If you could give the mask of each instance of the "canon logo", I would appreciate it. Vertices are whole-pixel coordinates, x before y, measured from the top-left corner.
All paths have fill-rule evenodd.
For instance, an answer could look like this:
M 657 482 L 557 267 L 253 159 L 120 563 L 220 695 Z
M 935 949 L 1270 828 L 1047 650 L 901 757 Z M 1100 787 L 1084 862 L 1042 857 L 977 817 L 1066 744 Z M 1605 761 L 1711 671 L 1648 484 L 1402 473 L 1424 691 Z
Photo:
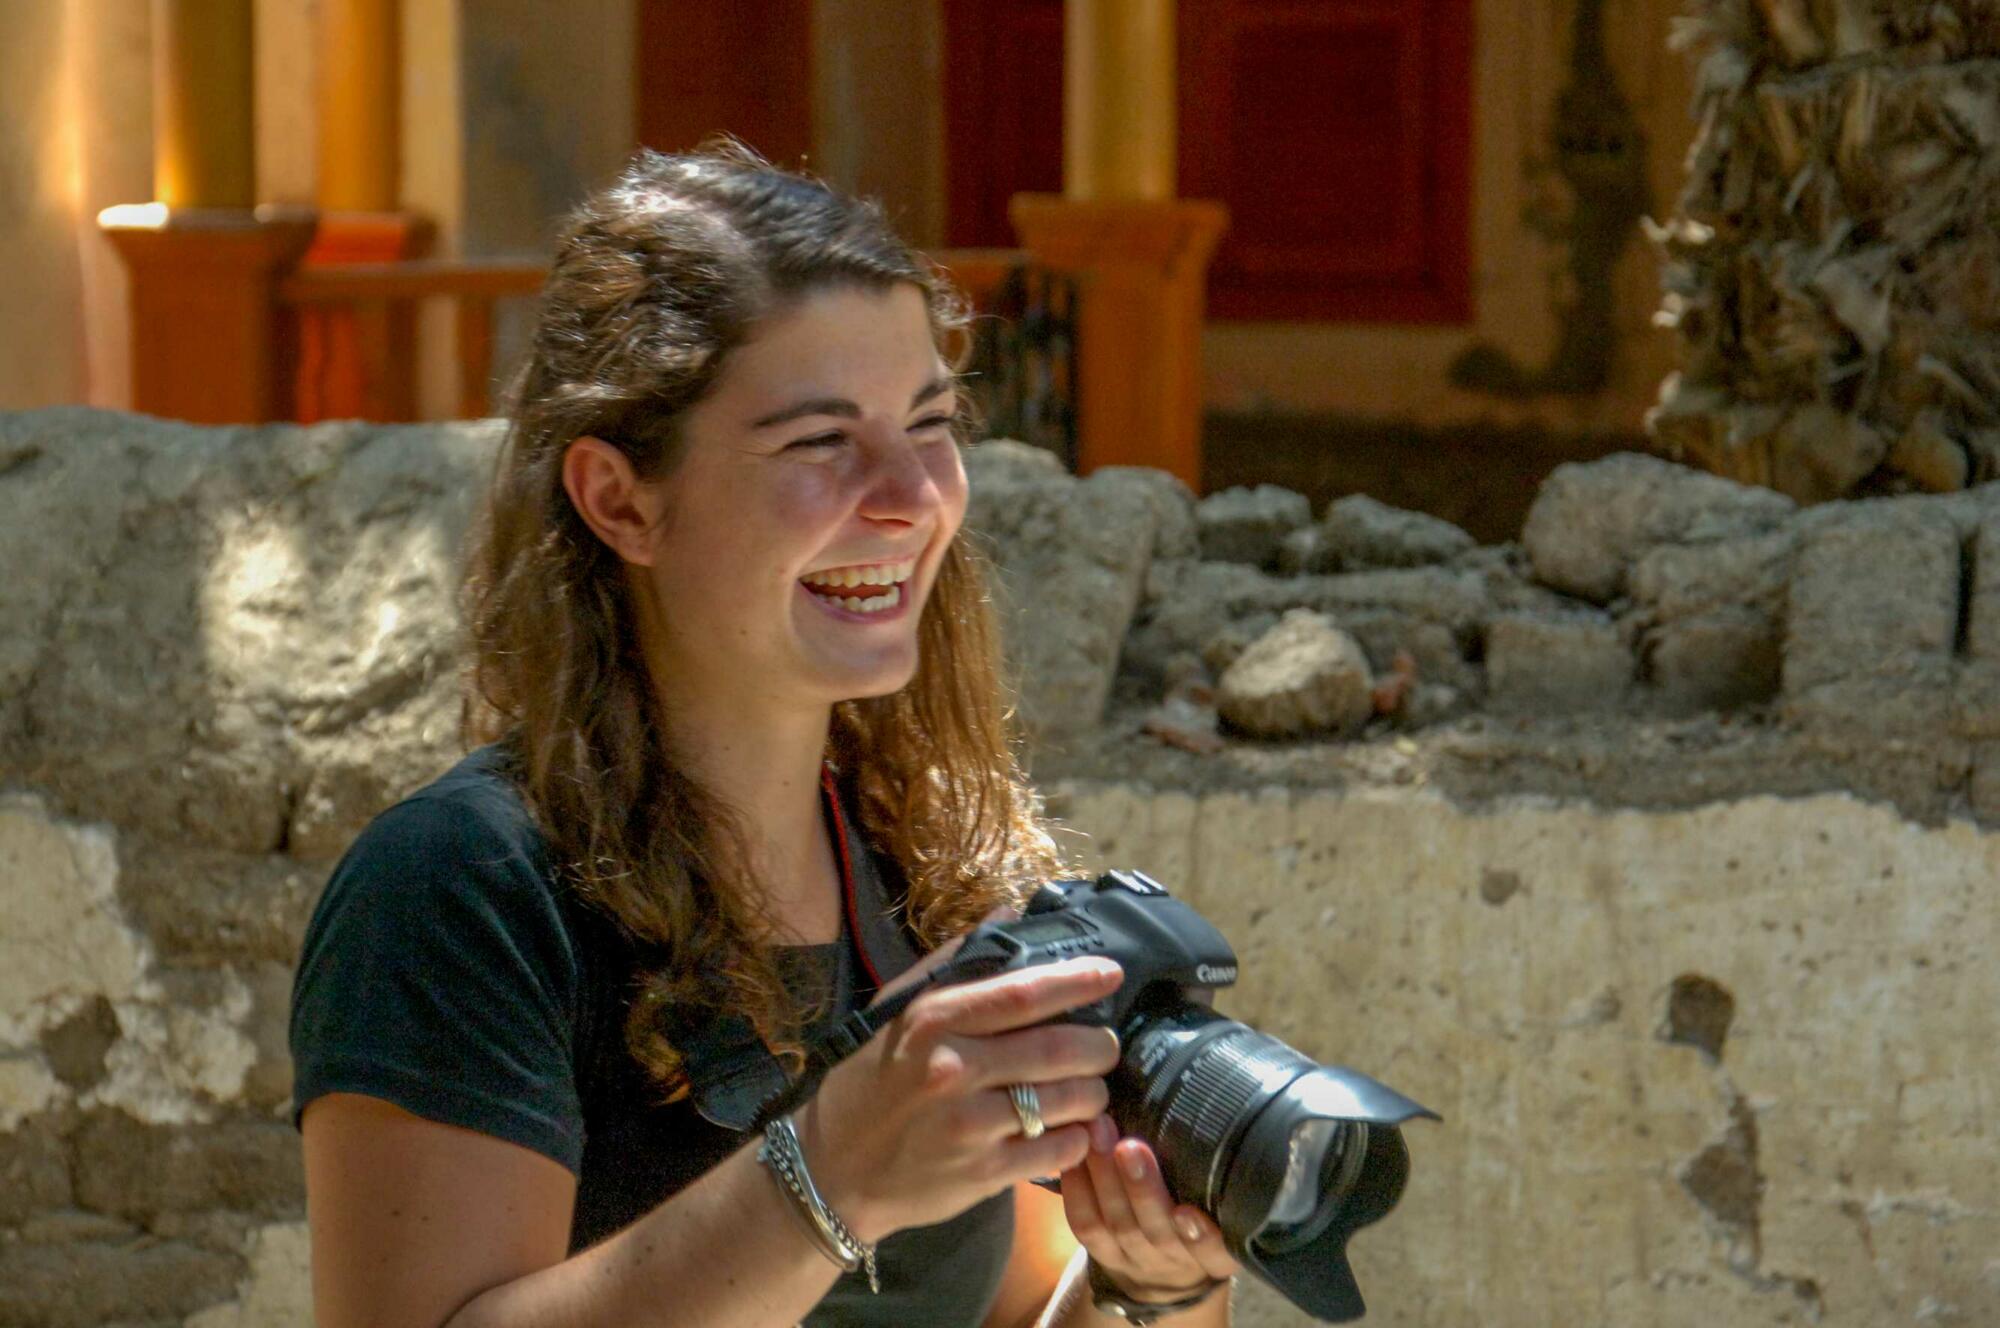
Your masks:
M 1237 967 L 1233 965 L 1213 965 L 1203 964 L 1197 966 L 1196 977 L 1198 982 L 1209 985 L 1221 985 L 1233 983 L 1237 976 Z

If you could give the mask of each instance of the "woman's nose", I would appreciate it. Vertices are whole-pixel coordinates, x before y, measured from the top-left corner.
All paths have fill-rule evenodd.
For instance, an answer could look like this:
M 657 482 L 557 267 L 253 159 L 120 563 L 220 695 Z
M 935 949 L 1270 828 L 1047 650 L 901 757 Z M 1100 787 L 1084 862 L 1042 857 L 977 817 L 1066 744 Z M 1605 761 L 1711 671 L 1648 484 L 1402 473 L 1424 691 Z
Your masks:
M 941 504 L 941 494 L 923 456 L 924 443 L 905 435 L 874 440 L 868 448 L 870 463 L 860 507 L 861 514 L 877 520 L 900 520 L 913 522 L 923 519 Z M 949 446 L 933 442 L 929 446 Z

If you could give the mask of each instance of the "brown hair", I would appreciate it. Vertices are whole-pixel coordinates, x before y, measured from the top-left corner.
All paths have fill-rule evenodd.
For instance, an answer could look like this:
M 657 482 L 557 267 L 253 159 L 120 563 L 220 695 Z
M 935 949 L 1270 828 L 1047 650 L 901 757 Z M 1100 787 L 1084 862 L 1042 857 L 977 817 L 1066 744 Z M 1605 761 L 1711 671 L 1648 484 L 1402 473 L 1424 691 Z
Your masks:
M 683 417 L 715 384 L 728 355 L 789 300 L 825 286 L 918 287 L 942 349 L 963 331 L 967 315 L 949 281 L 895 236 L 877 206 L 775 167 L 731 141 L 686 156 L 640 152 L 614 182 L 570 215 L 542 294 L 532 352 L 514 385 L 510 424 L 468 569 L 466 589 L 473 655 L 468 684 L 467 737 L 506 743 L 519 784 L 570 887 L 617 922 L 645 956 L 625 1025 L 626 1044 L 669 1098 L 686 1090 L 671 1022 L 691 1010 L 728 1009 L 746 1015 L 774 1048 L 795 1057 L 802 1014 L 787 998 L 769 954 L 766 893 L 751 871 L 741 822 L 672 758 L 619 559 L 578 517 L 561 482 L 562 456 L 575 437 L 594 434 L 621 449 L 641 477 L 660 478 L 678 461 Z M 837 705 L 827 755 L 855 781 L 862 832 L 905 872 L 909 924 L 924 943 L 935 946 L 1060 865 L 1016 760 L 981 564 L 960 538 L 947 548 L 919 625 L 920 662 L 912 682 L 896 694 Z

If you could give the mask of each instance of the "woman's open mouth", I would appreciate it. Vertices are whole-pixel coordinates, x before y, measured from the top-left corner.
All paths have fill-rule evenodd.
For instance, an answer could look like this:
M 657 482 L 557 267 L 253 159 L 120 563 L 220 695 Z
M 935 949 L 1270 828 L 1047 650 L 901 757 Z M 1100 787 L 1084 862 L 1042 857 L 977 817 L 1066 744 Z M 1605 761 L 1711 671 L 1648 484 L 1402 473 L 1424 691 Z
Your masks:
M 913 558 L 896 562 L 858 565 L 815 572 L 799 580 L 810 597 L 836 616 L 857 621 L 878 621 L 899 617 L 908 600 L 906 585 L 913 573 L 917 560 Z

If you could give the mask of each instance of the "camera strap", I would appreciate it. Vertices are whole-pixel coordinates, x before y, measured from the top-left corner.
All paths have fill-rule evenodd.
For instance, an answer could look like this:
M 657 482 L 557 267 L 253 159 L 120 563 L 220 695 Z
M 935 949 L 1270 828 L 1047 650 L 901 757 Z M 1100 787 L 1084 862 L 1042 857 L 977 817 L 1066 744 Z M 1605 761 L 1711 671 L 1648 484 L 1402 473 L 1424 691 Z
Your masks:
M 697 1111 L 713 1124 L 739 1132 L 754 1129 L 804 1100 L 831 1067 L 860 1046 L 923 988 L 921 982 L 870 1009 L 856 1009 L 837 1018 L 807 1047 L 806 1064 L 794 1079 L 745 1017 L 726 1011 L 686 1021 L 673 1032 Z M 904 884 L 894 866 L 850 838 L 847 799 L 830 763 L 822 770 L 822 796 L 840 867 L 846 928 L 862 972 L 856 976 L 862 1000 L 917 963 L 922 954 L 903 922 Z M 897 877 L 885 880 L 885 867 Z

